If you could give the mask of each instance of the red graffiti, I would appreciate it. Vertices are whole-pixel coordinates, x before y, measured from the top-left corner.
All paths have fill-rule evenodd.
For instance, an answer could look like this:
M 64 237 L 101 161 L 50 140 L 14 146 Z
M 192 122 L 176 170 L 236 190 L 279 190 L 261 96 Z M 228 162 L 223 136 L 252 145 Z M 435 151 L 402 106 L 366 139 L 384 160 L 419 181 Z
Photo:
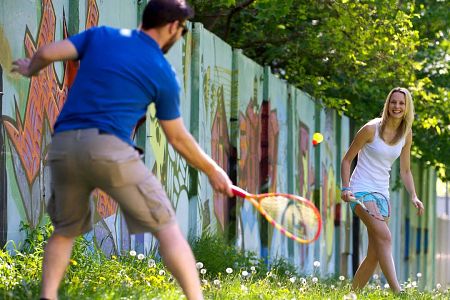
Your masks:
M 261 112 L 261 159 L 260 176 L 261 192 L 275 192 L 277 184 L 277 170 L 278 148 L 278 144 L 279 128 L 276 110 L 270 111 L 270 101 L 263 101 Z
M 43 141 L 45 122 L 46 120 L 52 128 L 67 96 L 68 89 L 74 80 L 78 66 L 77 62 L 69 61 L 64 64 L 64 81 L 59 82 L 54 66 L 50 65 L 41 71 L 39 75 L 31 78 L 24 116 L 22 121 L 16 102 L 15 115 L 15 120 L 7 116 L 3 117 L 6 132 L 22 164 L 24 173 L 31 187 L 39 174 L 41 162 L 45 157 Z M 39 47 L 55 41 L 56 17 L 53 5 L 51 0 L 42 0 L 42 15 L 36 40 L 34 40 L 29 29 L 26 29 L 24 44 L 27 56 L 31 57 Z M 97 207 L 101 216 L 106 217 L 115 212 L 116 208 L 112 199 L 101 191 L 95 191 L 94 194 L 98 200 Z M 98 7 L 95 0 L 88 0 L 88 8 L 85 26 L 89 28 L 98 24 L 99 16 Z M 67 39 L 68 33 L 65 18 L 63 18 L 63 37 Z
M 212 126 L 211 141 L 211 156 L 226 172 L 229 168 L 230 143 L 229 141 L 228 128 L 224 103 L 223 96 L 223 86 L 219 91 L 220 93 L 218 105 Z M 228 219 L 228 199 L 225 195 L 215 192 L 214 193 L 214 208 L 215 214 L 223 229 L 225 228 L 226 222 Z
M 239 118 L 240 140 L 240 158 L 238 166 L 238 185 L 243 188 L 252 193 L 258 193 L 260 181 L 259 171 L 261 156 L 261 120 L 254 100 L 252 99 L 248 105 L 245 114 L 241 113 Z

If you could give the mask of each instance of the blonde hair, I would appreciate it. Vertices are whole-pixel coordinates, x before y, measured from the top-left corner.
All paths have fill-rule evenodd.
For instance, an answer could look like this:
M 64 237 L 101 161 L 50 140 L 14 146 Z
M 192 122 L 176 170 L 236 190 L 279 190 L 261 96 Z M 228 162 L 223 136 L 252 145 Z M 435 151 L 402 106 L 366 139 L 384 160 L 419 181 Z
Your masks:
M 386 99 L 382 113 L 381 121 L 380 138 L 384 132 L 389 116 L 389 104 L 392 94 L 396 92 L 402 93 L 405 97 L 405 102 L 406 108 L 403 117 L 403 119 L 392 142 L 390 143 L 395 144 L 411 130 L 414 119 L 414 106 L 411 94 L 406 88 L 396 87 L 390 91 Z

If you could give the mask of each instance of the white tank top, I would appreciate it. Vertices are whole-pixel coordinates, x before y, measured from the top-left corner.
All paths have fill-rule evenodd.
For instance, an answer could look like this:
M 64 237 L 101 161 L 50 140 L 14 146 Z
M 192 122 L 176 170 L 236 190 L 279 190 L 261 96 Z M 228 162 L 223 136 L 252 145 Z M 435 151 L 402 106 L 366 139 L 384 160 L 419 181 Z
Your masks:
M 405 142 L 405 135 L 394 145 L 390 145 L 384 142 L 379 135 L 379 131 L 381 124 L 381 118 L 377 118 L 369 122 L 369 124 L 376 124 L 373 142 L 365 144 L 359 152 L 357 164 L 352 174 L 350 181 L 350 187 L 353 193 L 362 192 L 378 192 L 384 194 L 389 200 L 389 184 L 391 167 L 394 162 L 400 155 Z

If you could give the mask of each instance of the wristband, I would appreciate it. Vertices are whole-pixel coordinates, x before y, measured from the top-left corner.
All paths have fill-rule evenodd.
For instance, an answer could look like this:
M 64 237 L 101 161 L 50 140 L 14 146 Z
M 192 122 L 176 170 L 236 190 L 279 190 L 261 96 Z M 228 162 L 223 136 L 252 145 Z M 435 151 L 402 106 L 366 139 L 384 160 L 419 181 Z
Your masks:
M 341 190 L 342 192 L 346 191 L 350 191 L 352 190 L 348 187 L 342 187 Z

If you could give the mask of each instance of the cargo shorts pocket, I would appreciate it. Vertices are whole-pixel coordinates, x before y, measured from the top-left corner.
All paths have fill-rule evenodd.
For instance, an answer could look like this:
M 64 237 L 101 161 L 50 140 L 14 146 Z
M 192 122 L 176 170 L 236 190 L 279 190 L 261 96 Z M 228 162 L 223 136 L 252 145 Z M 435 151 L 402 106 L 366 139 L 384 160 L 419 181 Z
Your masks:
M 143 163 L 140 159 L 138 152 L 131 147 L 128 147 L 124 149 L 105 149 L 102 151 L 90 151 L 90 157 L 92 165 L 93 173 L 101 185 L 116 187 L 119 187 L 140 182 L 146 175 L 149 172 Z
M 156 178 L 148 177 L 147 179 L 137 185 L 138 189 L 144 198 L 146 205 L 148 208 L 156 227 L 160 227 L 164 225 L 173 221 L 175 214 L 171 204 L 161 184 L 157 180 Z

